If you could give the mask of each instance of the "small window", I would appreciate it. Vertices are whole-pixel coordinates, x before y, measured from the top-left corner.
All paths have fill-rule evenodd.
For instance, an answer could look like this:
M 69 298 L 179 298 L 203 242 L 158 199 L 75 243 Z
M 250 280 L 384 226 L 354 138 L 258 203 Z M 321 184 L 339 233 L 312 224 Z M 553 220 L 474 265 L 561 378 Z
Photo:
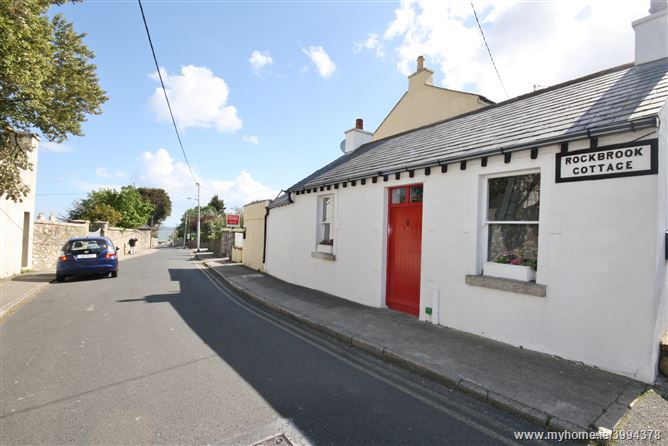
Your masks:
M 392 200 L 392 204 L 398 204 L 405 203 L 406 201 L 406 189 L 402 187 L 402 188 L 393 189 L 391 192 Z
M 413 203 L 422 202 L 423 190 L 422 186 L 418 186 L 411 186 L 410 191 L 411 203 Z
M 334 196 L 324 196 L 319 198 L 318 227 L 318 244 L 333 245 L 334 239 L 333 227 L 334 217 Z
M 423 200 L 423 187 L 420 183 L 419 185 L 402 186 L 393 188 L 390 189 L 390 205 L 397 205 L 417 203 L 421 203 Z
M 514 266 L 524 266 L 529 267 L 533 270 L 537 270 L 540 196 L 540 173 L 494 178 L 488 180 L 488 191 L 486 215 L 487 240 L 486 253 L 487 261 L 496 264 Z

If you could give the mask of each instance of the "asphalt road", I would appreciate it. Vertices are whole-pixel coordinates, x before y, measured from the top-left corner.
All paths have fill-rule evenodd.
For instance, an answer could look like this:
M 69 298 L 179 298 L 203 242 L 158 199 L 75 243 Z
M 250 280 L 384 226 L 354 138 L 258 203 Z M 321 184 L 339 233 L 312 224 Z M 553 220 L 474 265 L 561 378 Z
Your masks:
M 514 441 L 513 431 L 538 431 L 534 426 L 470 398 L 374 360 L 353 349 L 329 341 L 308 330 L 249 303 L 202 270 L 187 251 L 168 248 L 157 253 L 124 261 L 118 278 L 86 279 L 52 284 L 0 324 L 0 442 L 4 444 L 254 444 L 273 435 L 283 434 L 294 444 L 379 445 L 532 444 Z

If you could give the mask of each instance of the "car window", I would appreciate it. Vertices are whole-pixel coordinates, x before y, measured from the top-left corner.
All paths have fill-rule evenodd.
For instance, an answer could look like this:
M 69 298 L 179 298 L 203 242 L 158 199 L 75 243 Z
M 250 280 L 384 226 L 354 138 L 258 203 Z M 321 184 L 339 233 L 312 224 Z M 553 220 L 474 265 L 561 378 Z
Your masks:
M 74 254 L 79 253 L 86 251 L 93 252 L 100 252 L 109 248 L 107 241 L 103 239 L 89 239 L 83 240 L 68 241 L 63 248 L 63 253 L 70 253 Z

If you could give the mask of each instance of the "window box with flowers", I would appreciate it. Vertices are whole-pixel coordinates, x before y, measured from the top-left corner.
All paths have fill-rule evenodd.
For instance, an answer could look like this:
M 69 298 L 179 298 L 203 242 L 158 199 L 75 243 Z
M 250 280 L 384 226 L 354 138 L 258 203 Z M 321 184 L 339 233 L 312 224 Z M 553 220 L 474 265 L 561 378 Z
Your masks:
M 327 239 L 319 242 L 316 247 L 316 251 L 319 252 L 331 254 L 333 253 L 333 248 L 334 240 L 332 239 Z

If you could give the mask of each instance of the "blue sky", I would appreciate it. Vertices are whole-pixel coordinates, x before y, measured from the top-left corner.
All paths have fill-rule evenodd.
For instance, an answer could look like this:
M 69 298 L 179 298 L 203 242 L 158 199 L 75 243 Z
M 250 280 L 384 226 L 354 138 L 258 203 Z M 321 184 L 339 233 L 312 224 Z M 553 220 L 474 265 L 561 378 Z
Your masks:
M 201 183 L 203 203 L 217 192 L 229 206 L 241 206 L 249 201 L 273 196 L 339 155 L 339 142 L 358 116 L 364 118 L 366 130 L 373 131 L 404 92 L 417 55 L 426 55 L 426 66 L 434 70 L 436 85 L 480 93 L 498 102 L 506 97 L 491 66 L 468 1 L 390 2 L 144 1 L 144 8 L 190 164 Z M 165 188 L 173 199 L 174 212 L 165 224 L 175 224 L 195 193 L 194 180 L 190 177 L 164 106 L 137 1 L 92 1 L 52 8 L 51 13 L 62 12 L 80 32 L 87 32 L 86 43 L 95 53 L 101 85 L 110 98 L 100 116 L 93 116 L 82 126 L 86 136 L 74 137 L 60 145 L 43 142 L 39 155 L 36 211 L 64 215 L 72 202 L 94 189 L 132 184 Z M 646 14 L 650 2 L 558 2 L 476 1 L 475 6 L 510 97 L 531 91 L 534 84 L 549 85 L 634 60 L 631 21 Z

